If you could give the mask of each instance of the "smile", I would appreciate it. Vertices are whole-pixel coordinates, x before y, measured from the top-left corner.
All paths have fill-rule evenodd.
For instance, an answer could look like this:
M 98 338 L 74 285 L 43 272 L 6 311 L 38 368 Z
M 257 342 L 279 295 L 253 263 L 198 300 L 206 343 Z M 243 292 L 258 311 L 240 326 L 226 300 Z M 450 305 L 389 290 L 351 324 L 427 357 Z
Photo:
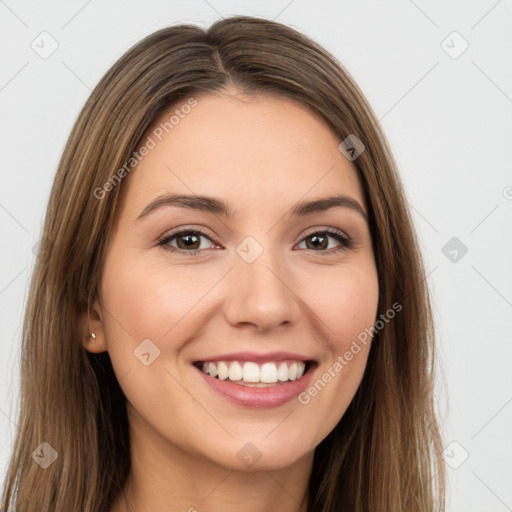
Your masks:
M 258 362 L 250 360 L 220 360 L 198 361 L 193 363 L 208 386 L 222 396 L 238 405 L 246 407 L 266 408 L 279 406 L 291 400 L 306 389 L 314 369 L 318 366 L 314 360 L 283 359 L 262 361 Z
M 271 384 L 297 380 L 301 378 L 304 373 L 306 364 L 304 361 L 286 361 L 258 363 L 250 361 L 220 361 L 216 362 L 205 362 L 200 366 L 203 372 L 220 380 L 229 380 L 233 382 L 237 382 L 242 385 Z

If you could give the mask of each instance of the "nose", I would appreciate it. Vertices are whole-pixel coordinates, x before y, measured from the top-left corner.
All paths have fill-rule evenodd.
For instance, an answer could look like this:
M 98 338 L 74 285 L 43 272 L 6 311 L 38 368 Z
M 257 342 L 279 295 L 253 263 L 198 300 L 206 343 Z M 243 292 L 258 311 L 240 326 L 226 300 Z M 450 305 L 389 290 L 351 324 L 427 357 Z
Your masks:
M 291 273 L 285 267 L 284 262 L 278 262 L 276 258 L 271 257 L 270 251 L 265 251 L 251 264 L 242 259 L 236 260 L 235 267 L 230 273 L 226 289 L 226 298 L 224 302 L 225 315 L 229 323 L 234 326 L 253 325 L 260 332 L 266 332 L 285 324 L 295 324 L 300 315 L 301 309 L 298 291 L 298 286 Z

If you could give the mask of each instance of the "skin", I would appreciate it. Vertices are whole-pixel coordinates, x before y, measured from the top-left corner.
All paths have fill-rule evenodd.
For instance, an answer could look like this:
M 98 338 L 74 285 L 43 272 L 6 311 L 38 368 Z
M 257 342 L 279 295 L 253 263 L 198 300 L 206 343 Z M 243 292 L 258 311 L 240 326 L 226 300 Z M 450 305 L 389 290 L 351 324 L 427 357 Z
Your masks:
M 307 355 L 319 362 L 312 382 L 316 381 L 367 327 L 373 326 L 377 312 L 378 282 L 369 229 L 364 217 L 350 208 L 335 208 L 301 218 L 289 218 L 289 211 L 297 201 L 316 199 L 338 193 L 353 197 L 367 212 L 363 194 L 354 166 L 338 149 L 341 139 L 333 134 L 323 121 L 303 105 L 286 98 L 268 94 L 249 96 L 234 89 L 196 96 L 198 103 L 122 182 L 123 193 L 101 274 L 100 293 L 87 316 L 80 317 L 83 332 L 96 332 L 95 343 L 83 343 L 90 352 L 108 351 L 117 377 L 126 396 L 131 438 L 132 466 L 125 496 L 120 495 L 111 511 L 239 511 L 241 502 L 245 512 L 275 510 L 294 512 L 306 510 L 307 489 L 315 447 L 331 432 L 346 410 L 361 383 L 370 343 L 305 406 L 294 399 L 278 408 L 252 409 L 233 404 L 210 389 L 191 363 L 207 356 L 240 351 L 267 352 L 281 350 Z M 163 207 L 137 221 L 146 205 L 164 192 L 205 195 L 221 199 L 239 211 L 233 219 L 183 208 Z M 168 251 L 157 245 L 159 239 L 178 228 L 198 229 L 207 235 L 193 246 L 201 251 L 193 256 Z M 309 235 L 327 228 L 338 228 L 353 240 L 354 248 L 346 249 L 328 233 L 328 245 L 315 250 Z M 260 256 L 249 265 L 235 249 L 249 235 L 264 249 Z M 161 354 L 147 367 L 133 353 L 144 339 L 151 339 Z M 262 456 L 250 469 L 236 455 L 250 441 Z M 182 236 L 168 243 L 173 247 L 188 250 Z M 156 124 L 170 116 L 167 112 Z

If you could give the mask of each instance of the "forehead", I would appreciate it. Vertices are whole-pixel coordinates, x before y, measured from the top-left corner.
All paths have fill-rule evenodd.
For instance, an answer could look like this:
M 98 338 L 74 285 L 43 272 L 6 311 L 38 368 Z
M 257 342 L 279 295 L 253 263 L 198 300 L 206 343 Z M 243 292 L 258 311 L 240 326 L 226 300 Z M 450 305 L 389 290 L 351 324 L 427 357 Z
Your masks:
M 310 197 L 336 193 L 350 195 L 364 205 L 362 192 L 355 168 L 338 149 L 341 139 L 335 135 L 324 121 L 307 107 L 292 99 L 272 94 L 246 95 L 233 90 L 193 96 L 197 103 L 192 108 L 181 108 L 188 103 L 186 98 L 161 115 L 146 134 L 152 141 L 152 148 L 130 173 L 128 183 L 123 184 L 127 189 L 125 194 L 126 209 L 140 209 L 157 195 L 167 192 L 215 196 L 225 199 L 237 212 L 251 214 L 254 207 L 262 211 L 279 208 Z

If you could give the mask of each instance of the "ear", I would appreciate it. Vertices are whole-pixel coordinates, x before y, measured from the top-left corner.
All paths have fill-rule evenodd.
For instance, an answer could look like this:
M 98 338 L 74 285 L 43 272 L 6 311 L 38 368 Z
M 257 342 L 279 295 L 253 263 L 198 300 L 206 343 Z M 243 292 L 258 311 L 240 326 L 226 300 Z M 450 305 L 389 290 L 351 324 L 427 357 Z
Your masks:
M 105 329 L 102 310 L 97 297 L 94 301 L 88 308 L 86 307 L 79 315 L 79 331 L 81 334 L 81 343 L 86 350 L 92 353 L 99 353 L 107 351 L 107 346 L 106 342 Z M 95 338 L 90 335 L 93 333 L 95 334 Z

